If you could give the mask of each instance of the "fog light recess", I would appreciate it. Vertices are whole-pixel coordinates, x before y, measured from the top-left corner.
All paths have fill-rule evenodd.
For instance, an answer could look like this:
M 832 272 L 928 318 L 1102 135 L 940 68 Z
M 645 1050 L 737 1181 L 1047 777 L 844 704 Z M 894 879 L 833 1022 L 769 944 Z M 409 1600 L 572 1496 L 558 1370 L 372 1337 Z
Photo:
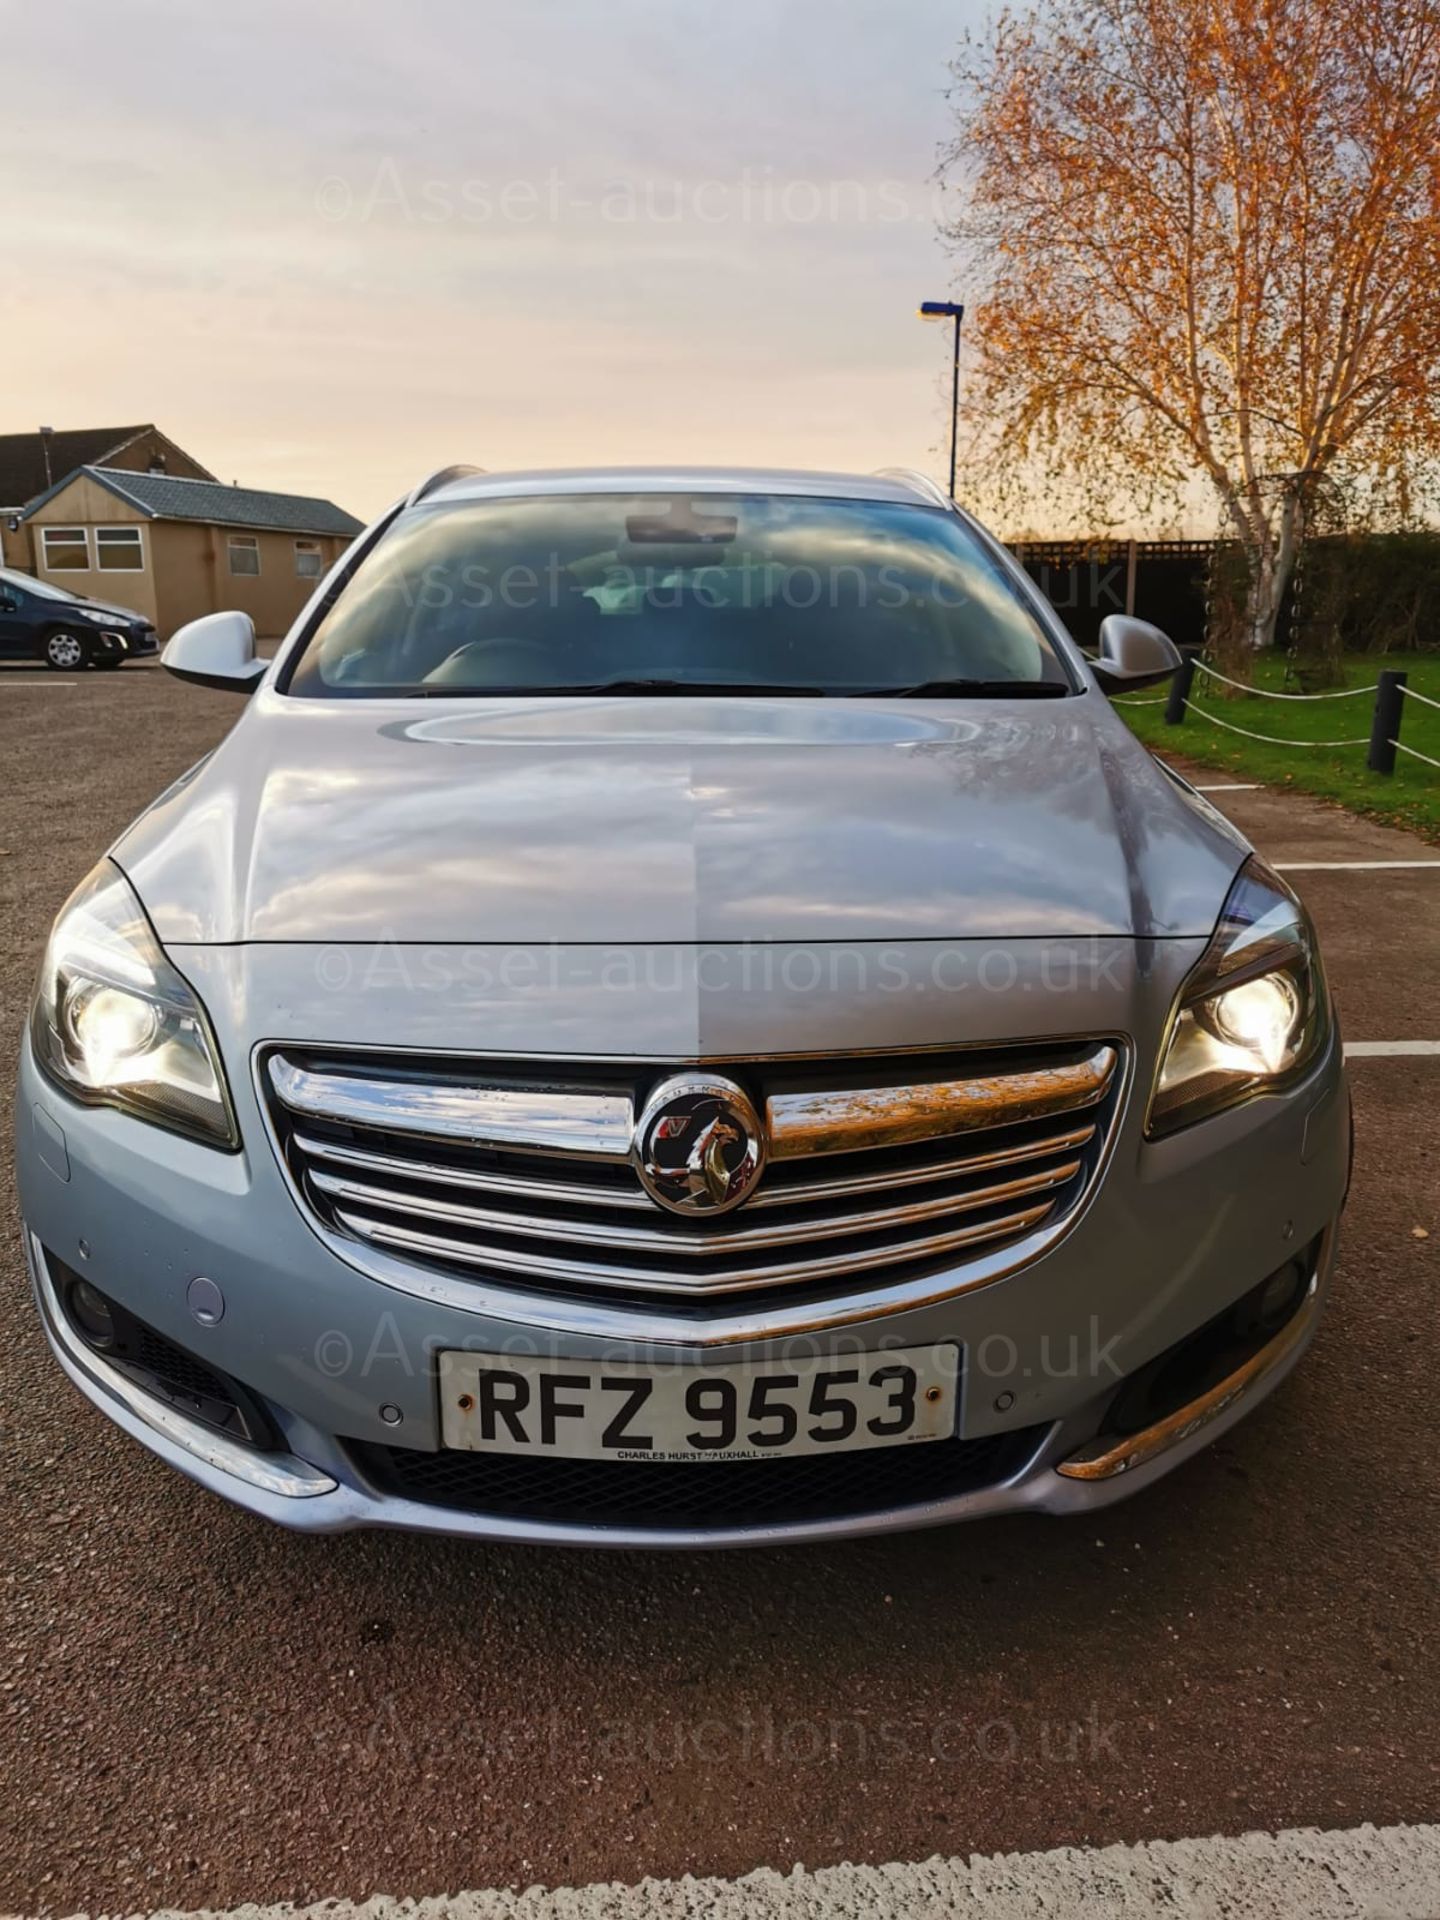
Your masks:
M 67 1290 L 66 1305 L 73 1325 L 91 1347 L 102 1351 L 114 1346 L 116 1330 L 111 1304 L 103 1294 L 88 1281 L 76 1278 Z

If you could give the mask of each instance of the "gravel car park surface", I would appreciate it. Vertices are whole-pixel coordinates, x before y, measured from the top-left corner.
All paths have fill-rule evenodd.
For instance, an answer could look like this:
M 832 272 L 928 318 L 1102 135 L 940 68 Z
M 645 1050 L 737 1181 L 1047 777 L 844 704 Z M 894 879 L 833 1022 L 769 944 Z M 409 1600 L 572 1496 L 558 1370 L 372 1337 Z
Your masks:
M 114 1911 L 700 1873 L 1172 1838 L 1218 1831 L 1434 1820 L 1440 1807 L 1440 1678 L 1433 1655 L 1440 1465 L 1433 1406 L 1440 1212 L 1440 1056 L 1360 1058 L 1352 1066 L 1359 1153 L 1331 1307 L 1310 1356 L 1258 1414 L 1156 1489 L 1094 1521 L 1015 1519 L 834 1547 L 710 1556 L 546 1553 L 386 1535 L 292 1537 L 229 1509 L 145 1454 L 83 1402 L 50 1359 L 27 1295 L 7 1149 L 0 1163 L 9 1228 L 0 1255 L 8 1337 L 0 1349 L 6 1515 L 0 1906 L 33 1912 Z M 236 703 L 133 666 L 68 682 L 0 666 L 0 761 L 7 773 L 0 860 L 4 925 L 0 1066 L 12 1085 L 17 1031 L 51 916 L 120 828 L 234 719 Z M 1348 1040 L 1440 1039 L 1440 868 L 1294 873 L 1318 921 Z M 1291 796 L 1258 791 L 1210 795 L 1277 861 L 1430 860 L 1434 847 Z

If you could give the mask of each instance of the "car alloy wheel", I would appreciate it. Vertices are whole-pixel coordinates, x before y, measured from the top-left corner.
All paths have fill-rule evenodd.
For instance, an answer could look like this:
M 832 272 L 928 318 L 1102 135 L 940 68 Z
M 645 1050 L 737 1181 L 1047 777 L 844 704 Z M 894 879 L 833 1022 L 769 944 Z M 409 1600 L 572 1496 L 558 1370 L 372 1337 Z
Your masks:
M 86 650 L 84 642 L 72 632 L 61 630 L 49 634 L 45 642 L 44 655 L 47 666 L 58 671 L 76 670 L 85 664 Z

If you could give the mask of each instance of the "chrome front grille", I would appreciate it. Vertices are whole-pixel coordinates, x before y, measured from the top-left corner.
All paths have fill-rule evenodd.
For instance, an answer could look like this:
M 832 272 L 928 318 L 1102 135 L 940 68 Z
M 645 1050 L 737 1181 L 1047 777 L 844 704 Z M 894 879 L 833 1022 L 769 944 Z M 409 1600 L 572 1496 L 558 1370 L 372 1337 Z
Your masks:
M 664 1068 L 602 1068 L 286 1048 L 265 1060 L 261 1073 L 285 1163 L 302 1203 L 326 1230 L 431 1268 L 574 1294 L 599 1290 L 700 1298 L 756 1288 L 808 1288 L 847 1276 L 959 1261 L 1059 1224 L 1077 1208 L 1100 1163 L 1124 1079 L 1118 1043 L 1096 1040 L 1076 1045 L 844 1061 L 726 1064 L 722 1069 L 763 1116 L 765 1165 L 757 1187 L 735 1210 L 684 1218 L 660 1206 L 641 1183 L 631 1144 L 636 1122 Z

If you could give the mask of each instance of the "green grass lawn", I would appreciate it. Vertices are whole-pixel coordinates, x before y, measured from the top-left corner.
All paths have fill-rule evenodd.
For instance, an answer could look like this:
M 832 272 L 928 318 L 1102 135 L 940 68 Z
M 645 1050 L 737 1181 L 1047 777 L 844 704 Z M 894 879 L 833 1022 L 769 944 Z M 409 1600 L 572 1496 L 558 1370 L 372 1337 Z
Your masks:
M 1182 726 L 1165 724 L 1163 697 L 1147 705 L 1123 698 L 1116 708 L 1147 745 L 1237 777 L 1307 792 L 1440 841 L 1440 770 L 1400 752 L 1393 776 L 1366 771 L 1366 744 L 1339 747 L 1306 743 L 1369 739 L 1374 696 L 1306 701 L 1276 700 L 1251 695 L 1231 697 L 1206 674 L 1197 671 L 1191 696 L 1202 711 L 1188 710 Z M 1411 687 L 1440 702 L 1440 653 L 1348 656 L 1344 663 L 1346 687 L 1372 686 L 1381 668 L 1406 671 Z M 1399 740 L 1440 762 L 1440 710 L 1407 697 Z M 1287 691 L 1282 656 L 1263 656 L 1255 661 L 1255 685 Z M 1242 738 L 1205 719 L 1212 712 L 1218 720 L 1296 744 L 1275 745 Z

